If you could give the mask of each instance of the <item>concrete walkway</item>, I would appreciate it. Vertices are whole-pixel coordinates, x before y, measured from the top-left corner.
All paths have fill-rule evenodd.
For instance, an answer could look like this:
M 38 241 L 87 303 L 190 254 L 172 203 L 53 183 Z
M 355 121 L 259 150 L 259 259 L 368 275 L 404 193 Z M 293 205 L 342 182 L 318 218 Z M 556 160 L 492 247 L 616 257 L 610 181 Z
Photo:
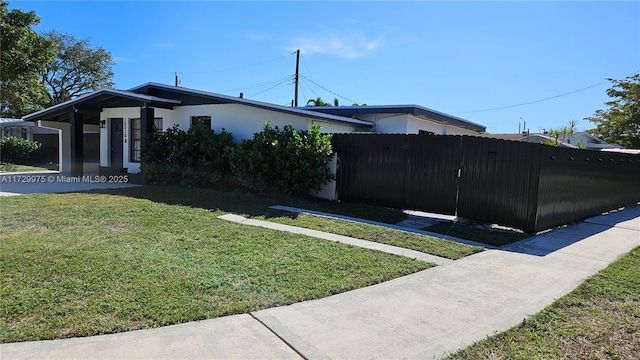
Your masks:
M 507 330 L 572 290 L 584 280 L 640 244 L 640 206 L 631 208 L 551 231 L 496 250 L 490 250 L 398 279 L 322 299 L 259 311 L 248 315 L 239 315 L 162 328 L 86 338 L 6 344 L 0 345 L 0 356 L 4 359 L 24 358 L 161 359 L 186 358 L 338 358 L 342 359 L 391 358 L 436 359 L 499 331 Z
M 248 219 L 238 215 L 230 214 L 226 214 L 218 217 L 221 219 L 243 224 L 299 234 L 322 239 L 334 241 L 364 248 L 376 250 L 392 254 L 408 257 L 433 263 L 441 265 L 454 261 L 453 260 L 424 253 L 417 251 L 399 247 L 375 242 L 358 239 L 341 235 L 293 226 L 271 222 L 253 219 Z
M 97 174 L 88 173 L 80 177 L 71 176 L 67 174 L 62 174 L 56 171 L 44 171 L 40 172 L 28 172 L 0 173 L 0 196 L 14 196 L 27 194 L 44 193 L 57 193 L 83 191 L 95 189 L 121 188 L 126 187 L 139 186 L 124 181 L 124 177 L 111 177 L 101 176 Z
M 399 225 L 406 222 L 402 222 L 398 224 L 391 224 L 379 222 L 371 220 L 358 218 L 342 215 L 333 214 L 311 210 L 285 206 L 275 205 L 277 206 L 270 206 L 272 209 L 291 212 L 323 217 L 354 222 L 364 223 L 372 225 L 381 226 L 401 231 L 423 235 L 427 235 L 463 244 L 474 246 L 478 246 L 489 249 L 496 248 L 494 246 L 477 242 L 471 240 L 463 239 L 443 234 L 426 231 L 418 228 Z M 417 216 L 410 214 L 408 221 L 415 223 L 419 221 L 419 218 L 425 219 L 426 217 L 424 212 L 422 216 Z M 434 224 L 436 221 L 426 221 L 423 225 L 425 226 Z M 455 218 L 448 216 L 441 216 L 441 218 Z

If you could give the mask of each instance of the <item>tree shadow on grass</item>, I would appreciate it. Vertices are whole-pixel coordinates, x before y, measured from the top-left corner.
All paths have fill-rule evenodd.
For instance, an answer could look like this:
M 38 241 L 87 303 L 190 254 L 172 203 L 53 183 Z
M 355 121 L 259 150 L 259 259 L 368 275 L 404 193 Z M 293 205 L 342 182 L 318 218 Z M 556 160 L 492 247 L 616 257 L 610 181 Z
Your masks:
M 224 191 L 211 189 L 155 186 L 144 186 L 131 188 L 91 190 L 90 193 L 108 194 L 138 198 L 171 205 L 178 205 L 237 214 L 250 217 L 263 217 L 267 219 L 277 217 L 288 217 L 295 220 L 300 214 L 285 211 L 268 208 L 275 205 L 283 205 L 356 217 L 392 224 L 404 220 L 407 216 L 400 210 L 361 204 L 357 204 L 311 198 L 296 198 L 274 195 L 267 196 L 255 194 L 240 190 Z

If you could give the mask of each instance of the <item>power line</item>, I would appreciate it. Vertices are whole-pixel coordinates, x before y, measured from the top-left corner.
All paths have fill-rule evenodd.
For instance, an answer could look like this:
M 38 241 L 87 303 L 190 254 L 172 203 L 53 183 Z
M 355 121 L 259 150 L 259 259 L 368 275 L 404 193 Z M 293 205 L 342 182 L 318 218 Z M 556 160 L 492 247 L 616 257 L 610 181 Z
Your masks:
M 269 81 L 264 83 L 254 84 L 246 86 L 228 90 L 222 91 L 218 91 L 218 93 L 225 93 L 238 91 L 243 90 L 247 90 L 268 86 L 273 85 L 273 84 L 282 82 L 284 80 L 289 80 L 291 79 L 291 75 L 286 75 L 288 76 Z
M 311 91 L 312 92 L 314 93 L 316 97 L 320 97 L 320 95 L 316 92 L 313 89 L 309 84 L 306 79 L 302 79 L 305 81 L 303 82 Z
M 315 85 L 323 89 L 324 90 L 329 92 L 341 98 L 349 101 L 353 103 L 357 103 L 357 102 L 351 99 L 345 97 L 331 90 L 330 90 L 314 81 L 307 77 L 303 75 L 299 75 L 309 81 Z
M 265 92 L 273 89 L 285 83 L 290 81 L 291 79 L 292 78 L 288 77 L 286 79 L 268 88 L 257 93 L 251 95 L 246 97 L 249 98 L 254 97 Z
M 522 106 L 541 102 L 557 98 L 571 94 L 586 90 L 595 87 L 605 84 L 607 82 L 603 82 L 596 84 L 583 88 L 562 94 L 541 99 L 529 102 L 522 103 L 513 105 L 499 107 L 487 109 L 470 111 L 456 112 L 451 112 L 451 114 L 462 114 L 471 113 L 484 112 L 504 109 Z
M 305 57 L 304 57 L 302 53 L 301 56 L 303 64 L 309 75 L 310 76 L 314 76 L 311 73 L 311 72 L 307 64 L 306 63 Z
M 493 108 L 487 109 L 470 111 L 456 112 L 451 112 L 451 114 L 464 114 L 471 113 L 484 112 L 504 109 L 516 107 L 533 104 L 553 99 L 561 97 L 586 90 L 592 88 L 608 83 L 606 82 L 600 82 L 600 83 L 589 86 L 576 90 L 553 96 L 533 101 L 512 105 Z M 637 74 L 640 70 L 639 70 L 630 75 L 631 76 Z
M 185 73 L 192 74 L 207 74 L 224 72 L 231 71 L 239 70 L 247 68 L 261 65 L 281 59 L 289 55 L 281 55 L 281 56 L 267 60 L 256 63 L 249 64 L 237 67 L 230 68 L 218 70 L 206 71 L 193 71 L 195 72 L 188 71 Z M 182 74 L 185 72 L 179 72 Z
M 308 99 L 308 98 L 305 92 L 303 87 L 300 87 L 300 91 L 301 91 L 304 98 Z

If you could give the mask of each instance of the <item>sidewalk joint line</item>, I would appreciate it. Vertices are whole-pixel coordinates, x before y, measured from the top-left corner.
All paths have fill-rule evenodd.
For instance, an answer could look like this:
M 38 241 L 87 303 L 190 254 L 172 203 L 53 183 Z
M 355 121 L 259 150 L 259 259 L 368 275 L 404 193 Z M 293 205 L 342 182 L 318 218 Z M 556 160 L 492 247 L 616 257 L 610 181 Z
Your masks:
M 258 318 L 251 312 L 250 311 L 249 315 L 258 322 L 262 325 L 277 337 L 283 342 L 291 349 L 295 352 L 301 357 L 305 360 L 309 360 L 309 358 L 307 357 L 298 350 L 290 343 L 272 329 Z

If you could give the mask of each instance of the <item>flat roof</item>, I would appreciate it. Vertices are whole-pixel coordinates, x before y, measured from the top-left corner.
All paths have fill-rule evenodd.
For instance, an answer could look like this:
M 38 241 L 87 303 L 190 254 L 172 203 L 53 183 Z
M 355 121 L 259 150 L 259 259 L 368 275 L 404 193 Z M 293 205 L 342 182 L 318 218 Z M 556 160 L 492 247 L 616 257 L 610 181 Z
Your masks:
M 465 128 L 479 132 L 485 132 L 487 127 L 452 115 L 451 115 L 418 105 L 412 104 L 410 105 L 385 105 L 363 106 L 333 106 L 311 107 L 303 107 L 303 109 L 331 114 L 352 117 L 357 115 L 374 114 L 410 114 Z

